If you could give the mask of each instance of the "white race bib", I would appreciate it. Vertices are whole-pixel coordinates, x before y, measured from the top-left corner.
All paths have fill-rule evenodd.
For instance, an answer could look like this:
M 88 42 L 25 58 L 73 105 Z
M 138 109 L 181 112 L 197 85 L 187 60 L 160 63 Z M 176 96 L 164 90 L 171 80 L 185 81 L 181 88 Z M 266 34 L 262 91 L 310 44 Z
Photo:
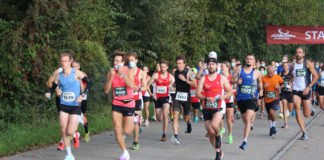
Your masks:
M 187 101 L 188 99 L 188 93 L 184 92 L 177 92 L 176 97 L 175 99 L 179 101 Z
M 167 92 L 167 87 L 165 86 L 157 86 L 156 89 L 156 93 L 161 94 L 166 94 Z
M 196 94 L 196 90 L 190 90 L 191 97 L 197 97 L 195 96 Z
M 74 92 L 63 92 L 63 101 L 66 102 L 74 102 L 75 100 L 75 96 Z

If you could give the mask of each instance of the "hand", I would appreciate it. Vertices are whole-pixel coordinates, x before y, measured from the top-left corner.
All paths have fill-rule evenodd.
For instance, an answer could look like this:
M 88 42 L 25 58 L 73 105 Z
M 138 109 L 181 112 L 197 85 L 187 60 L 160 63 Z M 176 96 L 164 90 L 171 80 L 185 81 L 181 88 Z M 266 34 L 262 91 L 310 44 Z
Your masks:
M 310 87 L 306 87 L 303 92 L 303 95 L 307 95 L 309 93 L 310 89 Z
M 184 75 L 180 74 L 179 74 L 178 78 L 183 81 L 186 81 L 186 79 Z
M 280 90 L 281 87 L 278 85 L 275 87 L 277 90 Z
M 76 102 L 79 103 L 81 103 L 83 99 L 83 96 L 81 95 L 77 98 Z
M 240 78 L 237 80 L 237 84 L 240 85 L 242 84 L 242 78 Z
M 51 93 L 47 92 L 46 94 L 45 92 L 45 97 L 49 99 L 51 98 Z

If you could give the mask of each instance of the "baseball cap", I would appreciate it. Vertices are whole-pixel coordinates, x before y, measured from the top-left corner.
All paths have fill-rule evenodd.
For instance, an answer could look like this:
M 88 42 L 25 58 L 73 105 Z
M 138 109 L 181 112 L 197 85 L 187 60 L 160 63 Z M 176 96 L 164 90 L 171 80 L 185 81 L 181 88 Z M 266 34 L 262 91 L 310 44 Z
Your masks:
M 211 51 L 210 53 L 209 51 L 208 58 L 213 58 L 217 59 L 217 53 L 215 51 Z
M 215 58 L 208 58 L 207 61 L 207 63 L 212 62 L 217 63 L 217 59 Z

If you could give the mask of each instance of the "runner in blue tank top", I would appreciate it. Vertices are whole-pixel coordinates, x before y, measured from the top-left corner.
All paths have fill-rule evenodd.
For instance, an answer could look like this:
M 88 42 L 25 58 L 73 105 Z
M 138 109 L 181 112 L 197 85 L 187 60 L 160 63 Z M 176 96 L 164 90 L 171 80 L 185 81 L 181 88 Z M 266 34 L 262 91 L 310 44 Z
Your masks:
M 237 84 L 237 103 L 239 108 L 242 115 L 242 119 L 245 125 L 244 130 L 244 140 L 240 147 L 243 150 L 245 150 L 247 146 L 247 140 L 250 131 L 252 118 L 256 108 L 257 107 L 258 91 L 258 89 L 261 97 L 263 93 L 262 88 L 262 83 L 261 78 L 262 76 L 259 71 L 254 69 L 255 59 L 254 55 L 250 54 L 248 54 L 245 58 L 246 64 L 241 70 L 237 70 L 232 79 L 232 82 L 236 82 Z
M 77 131 L 79 120 L 79 116 L 81 115 L 81 111 L 80 104 L 87 93 L 87 89 L 81 93 L 81 86 L 80 82 L 81 80 L 88 84 L 88 78 L 80 71 L 76 70 L 71 67 L 71 64 L 73 60 L 72 56 L 68 53 L 61 53 L 61 66 L 63 71 L 58 74 L 55 78 L 54 82 L 51 87 L 45 95 L 48 99 L 59 84 L 62 91 L 60 99 L 60 116 L 61 132 L 64 143 L 66 147 L 67 154 L 64 160 L 73 160 L 75 159 L 71 151 L 70 141 L 73 134 Z

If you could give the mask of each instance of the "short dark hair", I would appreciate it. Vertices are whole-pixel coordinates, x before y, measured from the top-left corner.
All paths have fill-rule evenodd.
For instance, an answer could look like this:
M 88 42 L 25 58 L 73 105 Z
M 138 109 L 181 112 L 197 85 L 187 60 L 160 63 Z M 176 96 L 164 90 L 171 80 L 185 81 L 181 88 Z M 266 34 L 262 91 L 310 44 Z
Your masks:
M 245 58 L 249 56 L 253 56 L 255 59 L 255 55 L 251 53 L 248 53 L 245 57 Z
M 121 56 L 122 57 L 122 61 L 125 61 L 126 57 L 126 53 L 122 51 L 118 50 L 115 50 L 114 53 L 113 58 L 115 58 L 117 56 Z
M 181 55 L 179 55 L 176 57 L 176 61 L 181 60 L 183 60 L 184 63 L 186 63 L 186 59 L 185 56 Z
M 167 64 L 165 65 L 169 66 L 169 62 L 165 60 L 161 60 L 159 64 L 161 65 L 162 64 Z
M 70 60 L 73 60 L 72 54 L 71 54 L 68 52 L 62 52 L 60 55 L 60 57 L 65 57 L 65 56 L 69 57 Z
M 129 54 L 128 52 L 128 57 L 132 56 L 136 59 L 138 59 L 138 56 L 136 52 L 130 52 Z

